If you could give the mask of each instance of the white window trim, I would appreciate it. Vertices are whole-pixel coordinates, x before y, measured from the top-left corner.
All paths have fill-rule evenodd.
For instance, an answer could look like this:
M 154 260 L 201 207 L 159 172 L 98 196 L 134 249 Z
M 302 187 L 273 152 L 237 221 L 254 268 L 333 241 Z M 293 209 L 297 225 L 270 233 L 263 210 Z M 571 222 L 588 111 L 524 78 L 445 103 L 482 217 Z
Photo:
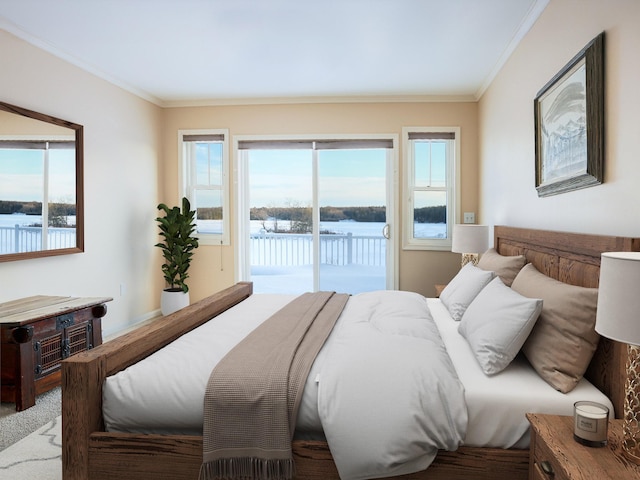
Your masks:
M 51 180 L 50 177 L 50 150 L 48 142 L 70 142 L 75 144 L 76 138 L 72 135 L 64 135 L 52 134 L 44 136 L 40 135 L 0 135 L 0 140 L 31 143 L 34 142 L 41 142 L 47 144 L 44 149 L 38 149 L 43 152 L 43 177 L 42 194 L 43 194 L 41 210 L 42 224 L 41 228 L 42 232 L 41 245 L 41 250 L 48 250 L 49 210 L 49 204 L 52 200 L 50 197 L 49 188 Z M 74 195 L 76 207 L 78 202 L 78 197 L 77 185 L 74 188 Z M 74 160 L 74 169 L 77 169 L 77 164 Z M 78 173 L 76 170 L 75 174 L 77 177 Z
M 389 153 L 390 157 L 387 167 L 388 180 L 394 182 L 387 190 L 387 208 L 390 216 L 389 223 L 389 237 L 387 244 L 388 265 L 387 278 L 387 289 L 399 289 L 399 265 L 398 256 L 399 252 L 398 241 L 400 229 L 396 213 L 396 208 L 399 191 L 399 166 L 398 146 L 399 140 L 397 134 L 292 134 L 290 135 L 234 135 L 233 140 L 234 172 L 234 187 L 236 194 L 236 239 L 237 247 L 235 251 L 235 282 L 244 281 L 250 278 L 250 267 L 248 241 L 249 223 L 249 193 L 247 184 L 248 178 L 248 164 L 247 157 L 241 153 L 238 147 L 239 142 L 246 141 L 268 141 L 281 140 L 285 141 L 308 140 L 377 139 L 392 139 L 393 147 Z M 317 204 L 316 192 L 312 201 Z
M 403 141 L 404 199 L 402 205 L 403 235 L 402 250 L 428 250 L 449 251 L 451 247 L 452 230 L 459 217 L 460 193 L 460 127 L 403 127 L 402 132 Z M 442 133 L 455 133 L 453 159 L 448 159 L 447 180 L 447 185 L 453 185 L 453 189 L 449 189 L 447 201 L 448 206 L 447 213 L 447 239 L 416 239 L 413 235 L 413 189 L 414 167 L 412 145 L 408 134 L 417 132 Z
M 222 177 L 223 201 L 222 212 L 223 218 L 223 234 L 208 234 L 198 233 L 199 245 L 230 245 L 230 169 L 229 146 L 229 133 L 228 129 L 190 129 L 188 130 L 178 130 L 178 137 L 179 180 L 181 195 L 187 197 L 192 204 L 195 205 L 193 194 L 189 182 L 189 165 L 185 158 L 183 137 L 186 135 L 223 135 L 223 179 Z

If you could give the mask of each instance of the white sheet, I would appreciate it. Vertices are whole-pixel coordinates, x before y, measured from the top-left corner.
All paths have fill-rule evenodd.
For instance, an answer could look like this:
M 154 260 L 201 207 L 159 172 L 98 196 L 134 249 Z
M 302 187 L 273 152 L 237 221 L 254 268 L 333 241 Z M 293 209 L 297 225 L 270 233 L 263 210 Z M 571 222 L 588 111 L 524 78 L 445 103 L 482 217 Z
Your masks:
M 587 380 L 583 378 L 574 390 L 566 394 L 556 391 L 539 376 L 524 357 L 519 356 L 503 371 L 491 377 L 484 374 L 465 339 L 457 333 L 459 323 L 453 320 L 440 300 L 429 298 L 428 304 L 459 377 L 465 387 L 465 394 L 469 418 L 467 432 L 464 442 L 465 446 L 480 447 L 513 448 L 527 448 L 529 444 L 529 424 L 525 416 L 526 412 L 564 415 L 573 416 L 573 403 L 579 400 L 592 400 L 609 406 L 612 419 L 614 410 L 610 400 Z
M 230 348 L 260 323 L 292 299 L 294 295 L 277 295 L 255 294 L 244 302 L 150 356 L 147 361 L 140 362 L 106 380 L 103 392 L 103 412 L 107 430 L 144 433 L 189 434 L 198 435 L 202 433 L 203 400 L 205 388 L 212 368 Z M 473 446 L 526 448 L 529 443 L 529 426 L 524 414 L 530 412 L 572 415 L 573 403 L 578 400 L 592 400 L 608 405 L 612 413 L 613 406 L 608 399 L 587 381 L 583 379 L 575 390 L 565 395 L 554 390 L 536 374 L 525 359 L 518 358 L 500 374 L 488 377 L 482 372 L 466 342 L 457 332 L 458 323 L 453 320 L 438 299 L 426 299 L 453 363 L 464 386 L 469 419 L 464 445 Z M 317 407 L 318 385 L 316 381 L 327 350 L 322 349 L 313 367 L 305 388 L 296 429 L 304 437 L 317 439 L 322 429 Z

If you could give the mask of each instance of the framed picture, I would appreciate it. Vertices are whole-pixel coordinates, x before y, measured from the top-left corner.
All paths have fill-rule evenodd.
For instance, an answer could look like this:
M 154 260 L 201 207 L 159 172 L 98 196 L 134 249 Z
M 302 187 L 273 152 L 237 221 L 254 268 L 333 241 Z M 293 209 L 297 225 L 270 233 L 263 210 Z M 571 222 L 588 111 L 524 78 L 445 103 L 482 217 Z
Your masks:
M 535 139 L 536 187 L 539 197 L 547 196 L 601 184 L 603 180 L 604 156 L 604 32 L 588 44 L 557 74 L 539 91 L 534 101 L 535 127 Z

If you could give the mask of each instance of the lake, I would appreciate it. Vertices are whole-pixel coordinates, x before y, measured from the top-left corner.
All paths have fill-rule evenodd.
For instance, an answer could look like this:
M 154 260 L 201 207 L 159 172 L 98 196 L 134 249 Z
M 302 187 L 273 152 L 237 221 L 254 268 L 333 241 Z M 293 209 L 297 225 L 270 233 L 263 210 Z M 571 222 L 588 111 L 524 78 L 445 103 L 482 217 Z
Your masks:
M 38 225 L 42 225 L 42 215 L 9 214 L 0 214 L 0 227 L 15 227 L 15 225 L 23 226 Z M 75 225 L 75 216 L 68 216 L 67 219 L 69 225 Z

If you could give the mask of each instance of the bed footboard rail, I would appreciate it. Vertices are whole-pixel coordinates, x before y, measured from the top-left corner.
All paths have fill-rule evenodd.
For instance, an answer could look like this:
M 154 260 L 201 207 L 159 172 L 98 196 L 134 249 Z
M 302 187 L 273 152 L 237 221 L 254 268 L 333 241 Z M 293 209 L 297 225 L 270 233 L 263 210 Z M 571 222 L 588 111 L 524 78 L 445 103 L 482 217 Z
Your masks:
M 89 476 L 90 480 L 131 480 L 145 478 L 157 480 L 197 480 L 202 459 L 202 436 L 161 435 L 145 435 L 99 432 L 90 434 L 89 453 L 91 457 Z M 440 451 L 431 466 L 426 470 L 406 475 L 391 477 L 385 480 L 490 480 L 527 480 L 529 468 L 529 449 L 518 450 L 460 447 L 456 452 Z M 340 480 L 332 455 L 326 442 L 295 440 L 292 445 L 296 468 L 296 480 Z
M 96 348 L 69 358 L 62 362 L 62 457 L 63 480 L 89 480 L 89 442 L 91 434 L 105 430 L 102 414 L 102 386 L 106 377 L 124 369 L 168 344 L 185 333 L 197 327 L 252 295 L 252 284 L 248 282 L 241 282 L 172 314 L 161 318 L 113 340 L 107 342 Z

